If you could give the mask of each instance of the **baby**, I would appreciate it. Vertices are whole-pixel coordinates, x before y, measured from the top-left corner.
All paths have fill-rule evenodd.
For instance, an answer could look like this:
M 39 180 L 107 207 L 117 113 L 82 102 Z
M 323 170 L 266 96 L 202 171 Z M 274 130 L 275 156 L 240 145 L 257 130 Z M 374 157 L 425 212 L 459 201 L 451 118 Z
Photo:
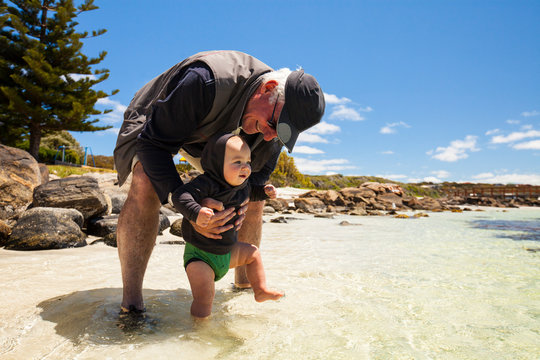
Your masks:
M 186 243 L 184 254 L 184 265 L 191 287 L 193 298 L 191 314 L 198 318 L 204 318 L 210 315 L 215 291 L 214 282 L 222 278 L 230 269 L 247 264 L 246 273 L 253 290 L 256 301 L 276 300 L 282 297 L 283 293 L 270 290 L 266 287 L 265 275 L 260 252 L 256 246 L 237 241 L 237 229 L 233 228 L 221 234 L 222 239 L 213 239 L 205 237 L 196 231 L 190 222 L 193 222 L 200 226 L 207 226 L 214 213 L 212 209 L 199 205 L 204 198 L 210 198 L 223 202 L 223 208 L 239 207 L 249 198 L 255 201 L 276 197 L 276 188 L 271 185 L 253 186 L 247 181 L 251 173 L 250 161 L 251 157 L 250 148 L 242 138 L 236 135 L 228 134 L 211 138 L 202 152 L 201 164 L 205 173 L 177 189 L 172 196 L 172 201 L 176 209 L 183 213 L 182 233 Z M 227 223 L 234 225 L 237 215 Z

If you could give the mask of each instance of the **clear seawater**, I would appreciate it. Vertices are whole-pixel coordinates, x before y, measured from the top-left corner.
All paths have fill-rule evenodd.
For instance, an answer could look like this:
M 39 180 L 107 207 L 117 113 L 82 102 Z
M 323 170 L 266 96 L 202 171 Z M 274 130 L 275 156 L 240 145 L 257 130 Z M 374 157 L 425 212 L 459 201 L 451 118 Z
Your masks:
M 87 359 L 433 359 L 540 359 L 540 209 L 490 209 L 482 212 L 432 213 L 426 218 L 359 217 L 339 216 L 333 219 L 320 219 L 307 215 L 290 215 L 287 224 L 264 223 L 262 250 L 269 285 L 286 292 L 286 297 L 277 302 L 256 303 L 249 291 L 237 292 L 232 289 L 233 272 L 218 283 L 212 318 L 204 322 L 196 322 L 189 316 L 190 294 L 187 278 L 180 265 L 183 246 L 157 244 L 150 262 L 145 282 L 147 317 L 142 323 L 126 330 L 117 315 L 121 293 L 116 250 L 102 245 L 48 252 L 0 252 L 0 267 L 4 273 L 0 285 L 9 299 L 1 305 L 0 358 Z M 346 220 L 352 225 L 339 225 Z

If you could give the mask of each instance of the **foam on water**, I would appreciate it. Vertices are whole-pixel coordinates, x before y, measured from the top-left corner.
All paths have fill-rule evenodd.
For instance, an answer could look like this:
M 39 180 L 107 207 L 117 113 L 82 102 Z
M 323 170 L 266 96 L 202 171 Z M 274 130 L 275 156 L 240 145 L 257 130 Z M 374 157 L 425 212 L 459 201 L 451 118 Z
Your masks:
M 398 219 L 386 217 L 340 217 L 333 219 L 315 219 L 307 215 L 294 215 L 287 224 L 265 223 L 262 250 L 269 286 L 286 291 L 286 297 L 277 302 L 256 303 L 250 292 L 236 292 L 232 290 L 233 272 L 216 284 L 217 291 L 212 318 L 205 322 L 194 322 L 189 315 L 191 297 L 186 276 L 179 265 L 183 246 L 157 245 L 151 260 L 145 282 L 147 317 L 139 327 L 126 330 L 117 315 L 121 294 L 116 250 L 101 245 L 55 252 L 27 253 L 0 251 L 0 263 L 5 270 L 0 285 L 7 291 L 1 315 L 0 357 L 8 359 L 24 358 L 199 359 L 295 359 L 386 359 L 391 358 L 444 359 L 467 358 L 536 359 L 540 353 L 540 253 L 526 250 L 539 247 L 537 241 L 526 239 L 515 241 L 513 235 L 539 228 L 540 210 L 522 209 L 503 212 L 492 209 L 486 212 L 430 213 L 430 218 Z M 512 230 L 488 227 L 493 222 L 513 222 Z M 514 227 L 519 220 L 526 223 L 526 230 Z M 342 220 L 350 221 L 351 226 L 339 225 Z

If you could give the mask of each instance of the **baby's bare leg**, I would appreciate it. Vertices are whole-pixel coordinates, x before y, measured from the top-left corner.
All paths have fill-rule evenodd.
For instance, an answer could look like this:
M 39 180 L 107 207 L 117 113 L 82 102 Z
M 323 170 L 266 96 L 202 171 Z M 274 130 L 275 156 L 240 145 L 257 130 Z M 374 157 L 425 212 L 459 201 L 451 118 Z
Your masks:
M 255 300 L 258 302 L 262 302 L 268 300 L 277 300 L 283 296 L 283 293 L 273 290 L 269 290 L 266 286 L 266 282 L 264 269 L 260 252 L 256 246 L 249 244 L 240 242 L 236 242 L 231 252 L 230 269 L 243 265 L 246 265 L 246 274 L 254 292 Z
M 197 318 L 206 318 L 211 314 L 212 308 L 212 304 L 215 292 L 214 277 L 215 277 L 214 272 L 209 265 L 202 261 L 194 261 L 189 263 L 186 269 L 192 292 L 193 300 L 191 308 L 191 314 Z

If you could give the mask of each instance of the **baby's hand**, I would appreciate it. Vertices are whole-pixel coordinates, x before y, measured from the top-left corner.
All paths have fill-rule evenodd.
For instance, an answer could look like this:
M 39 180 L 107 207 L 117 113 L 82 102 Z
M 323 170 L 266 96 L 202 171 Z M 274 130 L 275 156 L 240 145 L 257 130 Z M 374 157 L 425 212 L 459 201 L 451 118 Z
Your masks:
M 267 196 L 271 199 L 275 199 L 277 195 L 277 193 L 276 189 L 273 185 L 269 184 L 267 184 L 266 186 L 265 184 L 264 190 Z
M 206 227 L 208 225 L 211 218 L 214 214 L 213 210 L 207 207 L 202 207 L 199 212 L 196 220 L 196 224 L 202 227 Z

